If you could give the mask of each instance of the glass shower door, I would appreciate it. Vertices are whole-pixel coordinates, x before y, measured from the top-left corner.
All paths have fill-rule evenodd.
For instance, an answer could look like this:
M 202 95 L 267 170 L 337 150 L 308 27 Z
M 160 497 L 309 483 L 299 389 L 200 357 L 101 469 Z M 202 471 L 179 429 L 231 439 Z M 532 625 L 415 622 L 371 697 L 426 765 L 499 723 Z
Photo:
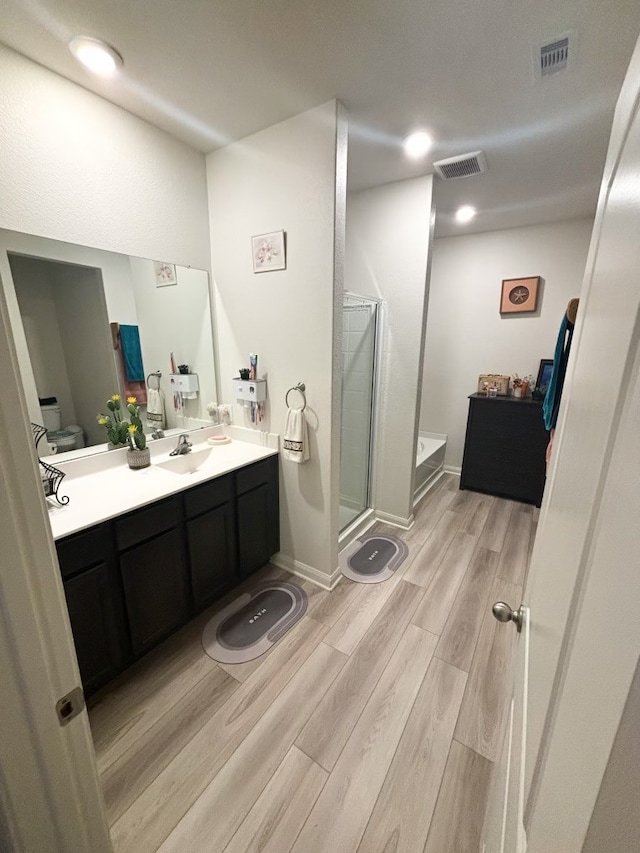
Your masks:
M 343 348 L 342 405 L 340 470 L 340 529 L 347 527 L 370 505 L 370 480 L 376 351 L 376 332 L 378 305 L 375 301 L 346 294 L 343 306 Z

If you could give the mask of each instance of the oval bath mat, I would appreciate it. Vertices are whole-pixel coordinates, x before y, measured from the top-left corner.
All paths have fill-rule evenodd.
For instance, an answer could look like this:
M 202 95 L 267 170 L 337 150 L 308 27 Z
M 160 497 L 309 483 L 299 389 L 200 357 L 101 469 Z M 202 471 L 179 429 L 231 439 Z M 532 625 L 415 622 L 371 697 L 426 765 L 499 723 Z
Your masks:
M 259 657 L 280 639 L 304 614 L 307 608 L 307 595 L 299 585 L 290 582 L 274 581 L 262 584 L 251 592 L 242 594 L 211 619 L 204 628 L 202 642 L 204 650 L 213 660 L 226 664 L 243 663 Z
M 408 555 L 408 547 L 404 541 L 396 537 L 384 534 L 370 534 L 355 540 L 340 553 L 339 564 L 342 574 L 353 581 L 361 583 L 377 583 L 389 579 Z

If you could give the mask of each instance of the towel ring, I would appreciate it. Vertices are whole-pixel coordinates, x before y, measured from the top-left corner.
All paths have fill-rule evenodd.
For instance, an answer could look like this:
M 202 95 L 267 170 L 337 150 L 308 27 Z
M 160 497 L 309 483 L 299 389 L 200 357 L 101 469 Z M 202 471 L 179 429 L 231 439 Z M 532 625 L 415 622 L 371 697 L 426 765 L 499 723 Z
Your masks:
M 154 390 L 160 390 L 160 380 L 162 376 L 161 371 L 157 371 L 148 375 L 146 381 L 147 386 L 151 389 L 150 378 L 154 376 L 157 380 L 157 388 Z
M 288 398 L 290 393 L 293 391 L 298 391 L 301 395 L 304 401 L 302 411 L 304 411 L 307 403 L 305 393 L 306 388 L 305 383 L 301 382 L 291 388 L 286 392 L 285 401 L 287 408 L 289 408 Z

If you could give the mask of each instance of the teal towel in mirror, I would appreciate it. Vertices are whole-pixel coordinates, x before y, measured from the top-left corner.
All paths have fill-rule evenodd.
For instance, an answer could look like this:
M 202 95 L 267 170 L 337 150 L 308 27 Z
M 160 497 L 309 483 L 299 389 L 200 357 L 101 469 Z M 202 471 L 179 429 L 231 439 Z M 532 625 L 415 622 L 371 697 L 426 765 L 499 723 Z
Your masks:
M 145 381 L 145 376 L 142 358 L 138 325 L 120 325 L 119 329 L 120 341 L 124 358 L 125 374 L 128 381 L 134 382 Z

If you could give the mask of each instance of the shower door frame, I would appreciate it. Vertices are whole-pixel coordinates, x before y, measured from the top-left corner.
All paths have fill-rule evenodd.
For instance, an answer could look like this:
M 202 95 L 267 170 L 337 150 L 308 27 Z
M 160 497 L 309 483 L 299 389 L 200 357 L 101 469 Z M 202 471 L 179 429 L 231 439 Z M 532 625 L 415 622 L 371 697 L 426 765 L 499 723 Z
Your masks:
M 339 536 L 359 522 L 367 511 L 373 509 L 375 465 L 375 451 L 378 445 L 378 426 L 377 405 L 380 395 L 381 364 L 380 364 L 385 301 L 381 299 L 345 290 L 343 294 L 343 311 L 345 307 L 344 300 L 348 298 L 371 304 L 375 307 L 375 320 L 374 343 L 373 365 L 371 381 L 370 430 L 369 451 L 367 469 L 367 481 L 364 507 L 345 527 L 339 529 Z

